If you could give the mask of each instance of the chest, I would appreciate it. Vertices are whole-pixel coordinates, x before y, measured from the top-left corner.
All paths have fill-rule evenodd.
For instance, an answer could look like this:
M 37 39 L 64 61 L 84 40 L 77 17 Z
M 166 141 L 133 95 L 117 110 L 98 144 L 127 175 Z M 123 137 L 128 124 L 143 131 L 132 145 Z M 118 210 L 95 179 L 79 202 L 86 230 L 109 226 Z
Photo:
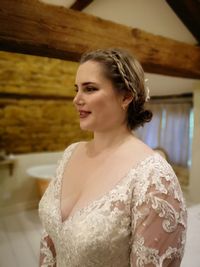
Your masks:
M 46 227 L 50 232 L 52 228 L 64 229 L 66 225 L 67 229 L 72 225 L 76 225 L 76 223 L 80 224 L 82 228 L 84 222 L 86 228 L 90 220 L 94 223 L 93 218 L 100 226 L 103 219 L 102 223 L 117 224 L 121 222 L 124 217 L 125 221 L 130 219 L 130 209 L 132 194 L 132 183 L 130 177 L 127 176 L 110 190 L 105 193 L 105 192 L 99 197 L 84 205 L 79 208 L 78 209 L 78 205 L 75 211 L 70 211 L 70 202 L 73 206 L 73 197 L 67 199 L 63 206 L 63 210 L 65 213 L 66 208 L 69 207 L 69 211 L 66 215 L 62 211 L 61 207 L 62 202 L 60 198 L 61 186 L 59 179 L 54 183 L 52 183 L 41 200 L 39 206 L 39 214 L 41 215 L 43 223 L 47 223 Z
M 60 261 L 60 266 L 124 266 L 121 262 L 119 264 L 119 258 L 125 262 L 129 259 L 128 254 L 129 250 L 130 226 L 130 210 L 131 192 L 127 194 L 127 189 L 131 186 L 123 182 L 123 186 L 121 183 L 111 191 L 103 196 L 99 199 L 67 219 L 66 221 L 60 222 L 59 206 L 55 206 L 57 202 L 54 196 L 54 190 L 48 190 L 40 204 L 40 215 L 44 224 L 45 228 L 52 238 L 56 248 L 57 254 L 57 260 Z M 55 212 L 51 212 L 53 208 Z
M 68 214 L 73 215 L 76 211 L 81 209 L 108 192 L 114 188 L 127 174 L 127 170 L 128 166 L 120 164 L 120 160 L 104 161 L 86 161 L 81 163 L 79 162 L 79 166 L 75 165 L 75 161 L 71 161 L 69 165 L 66 166 L 63 172 L 61 187 L 61 209 L 62 217 L 65 218 L 70 215 Z

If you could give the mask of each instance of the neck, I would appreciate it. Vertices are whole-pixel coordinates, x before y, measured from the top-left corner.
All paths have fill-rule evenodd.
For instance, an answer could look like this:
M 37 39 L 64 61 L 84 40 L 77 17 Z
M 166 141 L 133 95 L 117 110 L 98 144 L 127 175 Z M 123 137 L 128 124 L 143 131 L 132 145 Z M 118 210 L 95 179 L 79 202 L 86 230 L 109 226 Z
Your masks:
M 92 141 L 91 142 L 91 151 L 92 149 L 93 153 L 98 154 L 104 151 L 109 151 L 113 149 L 117 148 L 127 140 L 127 139 L 132 138 L 133 138 L 133 134 L 127 127 L 123 127 L 119 128 L 118 126 L 118 128 L 107 131 L 101 132 L 94 132 L 94 137 Z

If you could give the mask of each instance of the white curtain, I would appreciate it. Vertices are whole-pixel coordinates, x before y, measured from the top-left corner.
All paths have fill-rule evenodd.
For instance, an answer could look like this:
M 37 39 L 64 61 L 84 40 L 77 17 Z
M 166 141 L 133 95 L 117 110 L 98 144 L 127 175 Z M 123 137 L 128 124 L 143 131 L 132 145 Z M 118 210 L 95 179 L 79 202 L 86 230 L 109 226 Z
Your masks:
M 135 131 L 136 136 L 137 136 L 152 148 L 158 147 L 162 148 L 167 152 L 170 162 L 183 166 L 187 166 L 190 160 L 191 140 L 191 133 L 190 116 L 192 108 L 192 102 L 169 103 L 169 101 L 161 103 L 156 103 L 156 100 L 155 103 L 151 103 L 148 107 L 153 113 L 153 117 L 151 122 L 145 124 L 144 127 L 141 127 Z
M 152 111 L 153 115 L 153 117 L 150 123 L 147 123 L 143 125 L 145 126 L 138 128 L 135 132 L 136 136 L 137 136 L 142 140 L 148 145 L 153 148 L 158 147 L 160 143 L 160 131 L 162 120 L 162 114 L 163 108 L 162 104 L 151 104 L 148 108 Z

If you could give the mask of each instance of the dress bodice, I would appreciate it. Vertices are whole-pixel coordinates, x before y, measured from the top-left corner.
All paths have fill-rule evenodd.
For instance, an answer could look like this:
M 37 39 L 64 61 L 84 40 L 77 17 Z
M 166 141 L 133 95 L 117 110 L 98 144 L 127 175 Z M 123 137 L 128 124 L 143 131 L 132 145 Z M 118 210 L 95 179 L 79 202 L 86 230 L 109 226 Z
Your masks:
M 77 143 L 74 143 L 65 150 L 62 158 L 58 163 L 55 179 L 49 185 L 39 204 L 39 214 L 44 228 L 41 243 L 41 257 L 42 261 L 41 266 L 74 267 L 111 267 L 146 266 L 151 263 L 149 266 L 179 266 L 183 253 L 185 240 L 186 218 L 186 210 L 180 187 L 177 179 L 170 165 L 158 154 L 151 155 L 142 161 L 135 167 L 130 169 L 128 173 L 110 190 L 97 199 L 93 201 L 83 208 L 77 211 L 72 216 L 68 216 L 63 222 L 61 212 L 61 192 L 62 180 L 64 169 Z M 171 265 L 166 265 L 169 261 Z

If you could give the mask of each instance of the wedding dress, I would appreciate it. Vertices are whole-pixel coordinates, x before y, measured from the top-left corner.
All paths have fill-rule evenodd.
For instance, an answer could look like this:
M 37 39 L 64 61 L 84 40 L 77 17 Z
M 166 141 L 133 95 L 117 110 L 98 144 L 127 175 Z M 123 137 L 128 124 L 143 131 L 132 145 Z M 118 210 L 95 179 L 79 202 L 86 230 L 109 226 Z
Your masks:
M 39 204 L 39 215 L 44 228 L 41 239 L 40 260 L 40 266 L 45 267 L 132 267 L 152 266 L 161 267 L 166 266 L 175 267 L 180 266 L 184 251 L 186 228 L 187 214 L 185 205 L 179 183 L 176 176 L 171 167 L 166 160 L 156 153 L 143 160 L 135 167 L 130 169 L 128 173 L 109 191 L 65 219 L 62 219 L 60 202 L 62 181 L 64 168 L 69 160 L 70 156 L 78 143 L 74 143 L 64 150 L 62 158 L 58 163 L 56 174 L 56 178 L 51 181 Z

